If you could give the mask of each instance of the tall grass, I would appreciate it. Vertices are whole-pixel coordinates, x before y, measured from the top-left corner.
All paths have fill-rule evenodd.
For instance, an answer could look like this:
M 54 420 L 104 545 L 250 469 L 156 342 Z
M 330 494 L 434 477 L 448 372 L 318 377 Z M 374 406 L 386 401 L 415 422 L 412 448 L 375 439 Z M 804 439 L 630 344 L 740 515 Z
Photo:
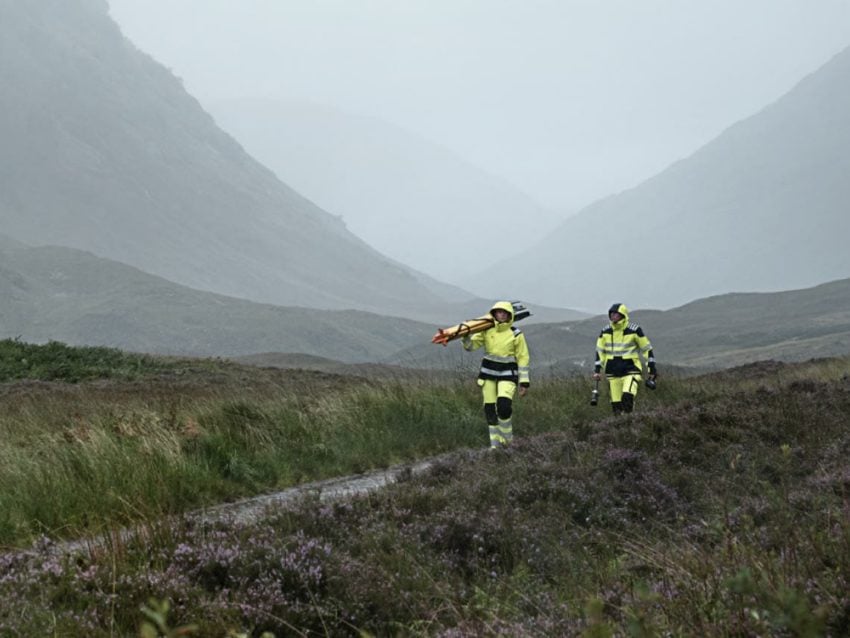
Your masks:
M 477 387 L 469 380 L 462 385 L 417 382 L 345 383 L 337 387 L 287 389 L 273 385 L 268 391 L 240 393 L 238 383 L 208 396 L 184 396 L 177 387 L 169 397 L 166 390 L 138 383 L 128 397 L 124 386 L 110 388 L 77 386 L 74 392 L 51 388 L 32 397 L 8 397 L 0 418 L 0 544 L 21 544 L 42 534 L 54 537 L 73 537 L 102 528 L 174 514 L 210 504 L 291 486 L 300 482 L 365 471 L 461 448 L 486 446 L 487 435 Z M 572 410 L 584 410 L 585 395 L 570 387 L 580 385 L 576 380 L 541 384 L 534 396 L 517 404 L 516 429 L 519 436 L 566 427 Z
M 179 398 L 158 387 L 150 401 L 142 384 L 132 392 L 90 387 L 77 394 L 45 394 L 0 418 L 4 436 L 0 492 L 7 542 L 21 542 L 44 529 L 59 536 L 125 521 L 147 521 L 148 534 L 70 557 L 57 557 L 46 542 L 0 559 L 0 635 L 129 635 L 143 621 L 138 609 L 153 597 L 170 601 L 170 623 L 198 627 L 199 635 L 270 631 L 278 635 L 417 635 L 842 636 L 850 633 L 850 472 L 850 386 L 847 360 L 792 365 L 764 364 L 693 379 L 664 379 L 658 392 L 640 391 L 635 414 L 614 419 L 605 405 L 590 407 L 587 379 L 554 379 L 534 384 L 528 397 L 516 402 L 515 443 L 509 450 L 473 456 L 464 450 L 488 445 L 477 389 L 473 383 L 367 382 L 309 378 L 300 388 L 279 379 L 249 385 L 245 378 L 203 392 L 182 388 Z M 455 449 L 429 473 L 365 497 L 327 505 L 311 499 L 256 524 L 160 522 L 159 515 L 315 478 L 366 469 Z
M 230 398 L 205 398 L 182 405 L 178 413 L 140 399 L 127 402 L 89 404 L 49 399 L 0 416 L 0 527 L 0 543 L 11 544 L 41 534 L 72 536 L 101 525 L 143 520 L 249 494 L 280 488 L 302 481 L 364 470 L 474 441 L 471 428 L 464 428 L 464 419 L 471 421 L 471 408 L 458 393 L 417 390 L 410 393 L 399 387 L 374 389 L 360 387 L 334 395 L 242 400 Z
M 10 386 L 0 401 L 0 545 L 22 544 L 40 535 L 63 538 L 194 509 L 211 504 L 292 486 L 298 483 L 373 469 L 461 448 L 477 448 L 488 444 L 479 395 L 475 381 L 437 383 L 412 380 L 374 383 L 329 379 L 291 373 L 272 382 L 251 370 L 236 372 L 224 365 L 223 379 L 205 369 L 186 385 L 178 383 L 180 373 L 107 384 L 99 382 L 42 387 Z M 587 436 L 593 423 L 610 415 L 604 399 L 598 407 L 589 406 L 590 381 L 569 377 L 536 383 L 527 398 L 515 401 L 515 429 L 518 437 L 570 429 Z M 658 393 L 642 390 L 638 397 L 638 411 L 687 397 L 707 396 L 717 384 L 669 378 Z

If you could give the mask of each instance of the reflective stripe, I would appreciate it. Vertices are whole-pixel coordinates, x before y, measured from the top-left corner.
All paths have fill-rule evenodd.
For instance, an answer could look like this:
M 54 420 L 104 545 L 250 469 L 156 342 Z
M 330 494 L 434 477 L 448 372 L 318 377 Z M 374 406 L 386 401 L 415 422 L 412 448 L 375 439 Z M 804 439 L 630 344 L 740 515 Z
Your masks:
M 513 369 L 499 370 L 495 370 L 482 365 L 480 369 L 480 374 L 486 374 L 494 376 L 503 377 L 513 377 L 517 375 L 517 371 Z
M 507 444 L 508 442 L 502 435 L 499 429 L 495 426 L 489 426 L 490 444 L 491 448 L 496 448 Z
M 501 436 L 504 442 L 511 442 L 513 437 L 512 428 L 512 423 L 510 419 L 506 421 L 499 421 L 497 428 L 498 432 Z
M 619 349 L 610 349 L 606 350 L 603 354 L 607 354 L 614 357 L 619 356 L 625 356 L 631 354 L 637 354 L 637 349 L 633 348 L 623 348 Z
M 625 354 L 637 352 L 638 350 L 637 345 L 633 342 L 606 342 L 600 351 L 599 347 L 596 352 L 607 353 L 616 356 L 621 356 Z
M 647 344 L 647 345 L 641 348 L 640 351 L 642 352 L 646 352 L 652 349 L 652 348 L 651 344 Z
M 482 359 L 502 363 L 512 363 L 516 361 L 516 356 L 502 356 L 490 354 L 486 354 Z
M 490 425 L 489 427 L 490 443 L 491 447 L 498 447 L 506 445 L 512 442 L 513 437 L 511 420 L 509 419 L 505 421 L 500 420 L 497 426 Z

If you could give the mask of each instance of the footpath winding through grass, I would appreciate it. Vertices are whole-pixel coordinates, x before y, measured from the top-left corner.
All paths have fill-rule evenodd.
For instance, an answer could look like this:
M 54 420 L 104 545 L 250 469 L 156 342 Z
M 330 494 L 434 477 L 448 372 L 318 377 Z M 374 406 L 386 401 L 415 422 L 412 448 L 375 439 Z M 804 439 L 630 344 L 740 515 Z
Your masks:
M 143 537 L 63 558 L 49 551 L 50 539 L 0 559 L 0 635 L 112 636 L 136 634 L 147 602 L 149 621 L 160 626 L 195 623 L 198 635 L 359 635 L 700 635 L 846 635 L 850 630 L 850 474 L 850 386 L 847 359 L 793 366 L 764 364 L 697 379 L 664 379 L 660 391 L 641 393 L 636 414 L 614 420 L 603 407 L 590 408 L 587 379 L 553 380 L 535 384 L 528 399 L 517 403 L 516 444 L 508 451 L 476 456 L 463 451 L 487 445 L 476 389 L 467 378 L 438 383 L 415 381 L 376 382 L 286 371 L 250 370 L 218 362 L 196 362 L 121 380 L 75 384 L 10 382 L 0 388 L 0 535 L 7 546 L 19 546 L 40 533 L 57 539 L 139 523 L 147 530 Z M 317 479 L 360 471 L 456 450 L 429 472 L 368 496 L 330 505 L 307 499 L 256 524 L 161 522 L 161 516 Z
M 312 372 L 247 368 L 216 361 L 167 362 L 103 349 L 70 348 L 57 344 L 39 347 L 5 341 L 5 379 L 18 379 L 0 387 L 0 546 L 22 545 L 37 537 L 72 538 L 196 509 L 212 504 L 286 488 L 299 483 L 366 471 L 462 448 L 485 446 L 487 434 L 474 381 L 466 378 L 441 382 L 348 378 Z M 601 418 L 606 412 L 587 406 L 588 381 L 575 379 L 537 384 L 526 401 L 517 402 L 516 427 L 519 436 L 560 429 L 572 418 Z M 49 381 L 19 380 L 29 374 Z

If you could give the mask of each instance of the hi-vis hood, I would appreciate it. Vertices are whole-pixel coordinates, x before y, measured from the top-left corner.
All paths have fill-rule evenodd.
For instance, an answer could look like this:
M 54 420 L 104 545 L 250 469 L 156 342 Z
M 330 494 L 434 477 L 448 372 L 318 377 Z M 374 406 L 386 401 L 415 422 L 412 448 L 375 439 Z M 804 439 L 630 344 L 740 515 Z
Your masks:
M 608 310 L 609 319 L 612 312 L 617 312 L 622 315 L 623 318 L 617 322 L 611 322 L 611 325 L 615 328 L 619 328 L 623 327 L 628 324 L 629 320 L 629 310 L 625 304 L 615 303 Z
M 500 301 L 495 303 L 490 310 L 491 316 L 493 311 L 499 309 L 504 310 L 508 312 L 510 317 L 508 321 L 502 324 L 496 323 L 497 328 L 501 327 L 505 328 L 509 327 L 513 324 L 514 320 L 514 308 L 511 302 L 507 301 Z

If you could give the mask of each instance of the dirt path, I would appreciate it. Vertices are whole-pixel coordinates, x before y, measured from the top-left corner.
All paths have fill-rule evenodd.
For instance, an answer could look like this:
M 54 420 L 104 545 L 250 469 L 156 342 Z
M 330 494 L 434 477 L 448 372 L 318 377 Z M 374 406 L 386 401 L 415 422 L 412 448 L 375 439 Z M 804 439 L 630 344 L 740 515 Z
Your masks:
M 414 476 L 427 472 L 441 456 L 413 463 L 402 464 L 366 473 L 302 484 L 282 491 L 209 507 L 185 514 L 185 518 L 201 523 L 233 522 L 246 523 L 258 521 L 269 508 L 290 504 L 307 495 L 314 495 L 324 502 L 372 492 L 397 481 L 401 476 Z M 48 550 L 55 555 L 97 552 L 104 548 L 130 539 L 138 534 L 144 534 L 143 527 L 129 527 L 107 534 L 51 544 Z M 24 550 L 10 553 L 25 553 L 33 550 Z
M 400 476 L 419 475 L 431 468 L 436 459 L 428 459 L 416 463 L 399 465 L 363 474 L 325 480 L 299 485 L 279 492 L 215 506 L 188 515 L 195 520 L 206 523 L 225 521 L 252 522 L 260 518 L 267 508 L 291 503 L 307 495 L 315 495 L 322 501 L 334 500 L 351 496 L 359 495 L 373 491 L 397 481 Z

